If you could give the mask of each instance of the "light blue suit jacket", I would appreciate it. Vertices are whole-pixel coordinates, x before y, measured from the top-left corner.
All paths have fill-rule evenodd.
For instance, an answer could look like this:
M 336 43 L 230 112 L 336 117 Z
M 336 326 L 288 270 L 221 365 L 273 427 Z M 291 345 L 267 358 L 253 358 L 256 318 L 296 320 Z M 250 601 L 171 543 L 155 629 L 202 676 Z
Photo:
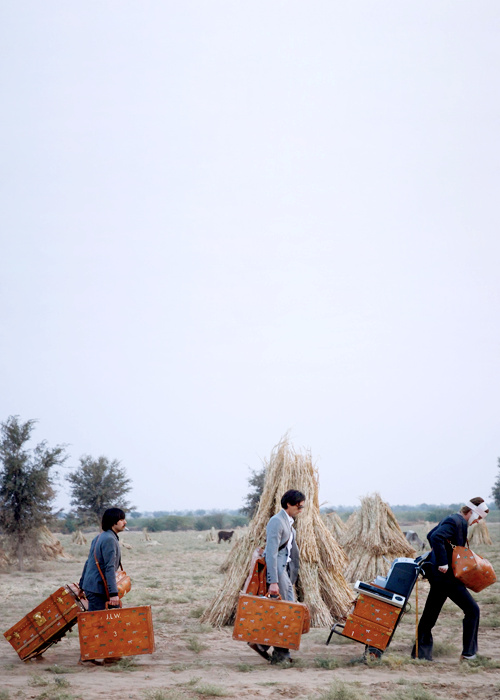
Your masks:
M 266 561 L 267 575 L 267 584 L 278 583 L 280 579 L 280 574 L 287 569 L 288 549 L 286 545 L 292 531 L 293 535 L 292 547 L 290 555 L 292 560 L 288 563 L 289 577 L 292 584 L 296 582 L 298 576 L 299 562 L 299 551 L 296 542 L 296 532 L 294 527 L 290 525 L 287 513 L 283 509 L 269 520 L 266 530 L 266 545 L 264 556 Z
M 106 579 L 110 597 L 118 595 L 116 580 L 116 572 L 120 566 L 121 554 L 118 536 L 111 530 L 103 532 L 92 541 L 88 558 L 85 564 L 79 584 L 82 590 L 106 596 L 104 584 L 96 564 L 94 554 L 94 550 L 102 572 Z

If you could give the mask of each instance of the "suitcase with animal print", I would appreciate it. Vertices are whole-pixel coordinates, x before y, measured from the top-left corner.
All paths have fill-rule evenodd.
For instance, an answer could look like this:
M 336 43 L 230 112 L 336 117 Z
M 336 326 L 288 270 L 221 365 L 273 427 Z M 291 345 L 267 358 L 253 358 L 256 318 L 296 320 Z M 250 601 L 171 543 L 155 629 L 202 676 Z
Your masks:
M 61 587 L 34 609 L 27 614 L 24 618 L 4 633 L 4 635 L 22 660 L 28 660 L 40 655 L 52 645 L 58 642 L 77 622 L 77 616 L 79 612 L 85 610 L 86 601 L 80 600 L 78 596 L 78 586 L 74 583 Z
M 385 650 L 391 638 L 393 632 L 393 628 L 389 628 L 366 619 L 350 613 L 347 618 L 342 634 L 346 637 L 363 643 L 369 647 L 373 647 L 380 650 Z
M 90 660 L 149 654 L 154 652 L 154 637 L 151 610 L 151 606 L 139 606 L 127 608 L 111 608 L 99 611 L 83 612 L 78 615 L 78 623 L 81 658 L 85 661 Z
M 401 608 L 384 601 L 378 600 L 370 596 L 364 594 L 360 594 L 355 604 L 353 615 L 366 621 L 372 623 L 385 627 L 391 631 L 394 630 L 401 613 Z
M 309 631 L 310 625 L 310 618 L 309 611 L 306 605 L 283 600 L 240 593 L 233 632 L 233 639 L 245 642 L 276 646 L 295 650 L 299 649 L 301 636 Z

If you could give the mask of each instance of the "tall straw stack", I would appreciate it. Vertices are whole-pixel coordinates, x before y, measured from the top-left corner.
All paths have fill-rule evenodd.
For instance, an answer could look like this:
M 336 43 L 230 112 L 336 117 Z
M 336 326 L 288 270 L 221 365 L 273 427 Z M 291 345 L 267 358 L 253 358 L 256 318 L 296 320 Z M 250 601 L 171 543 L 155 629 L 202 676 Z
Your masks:
M 346 531 L 341 539 L 341 543 L 348 558 L 349 563 L 344 573 L 346 580 L 352 582 L 359 580 L 370 582 L 378 575 L 383 575 L 387 573 L 393 559 L 399 557 L 415 557 L 415 551 L 408 543 L 391 509 L 381 498 L 379 494 L 373 494 L 362 499 L 360 509 L 352 514 L 346 524 Z
M 72 561 L 73 557 L 65 552 L 60 542 L 48 528 L 47 526 L 42 526 L 38 531 L 36 535 L 36 546 L 42 559 L 47 560 L 54 559 L 58 561 Z
M 206 610 L 201 620 L 217 627 L 229 624 L 233 621 L 239 594 L 247 577 L 254 549 L 265 545 L 267 523 L 281 508 L 280 500 L 283 494 L 290 489 L 298 489 L 306 495 L 305 508 L 296 520 L 297 542 L 301 559 L 297 588 L 300 598 L 310 609 L 312 626 L 321 627 L 328 626 L 346 614 L 353 596 L 342 575 L 346 561 L 344 553 L 331 534 L 320 515 L 318 492 L 318 476 L 309 452 L 304 455 L 294 451 L 286 434 L 272 451 L 270 459 L 266 464 L 266 475 L 264 487 L 257 511 L 243 537 L 234 544 L 227 561 L 227 572 L 223 585 Z
M 487 525 L 485 521 L 480 521 L 471 527 L 469 535 L 469 542 L 475 546 L 478 545 L 492 545 L 493 543 L 491 539 Z
M 344 534 L 346 530 L 346 524 L 340 517 L 337 512 L 333 511 L 324 515 L 324 519 L 327 526 L 336 540 L 340 541 Z

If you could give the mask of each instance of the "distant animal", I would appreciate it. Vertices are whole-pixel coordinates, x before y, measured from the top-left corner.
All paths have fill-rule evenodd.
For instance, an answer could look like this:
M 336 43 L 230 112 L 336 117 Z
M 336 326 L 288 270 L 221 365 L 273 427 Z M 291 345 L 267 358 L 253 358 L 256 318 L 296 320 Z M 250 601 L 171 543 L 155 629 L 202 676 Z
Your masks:
M 233 531 L 222 531 L 222 530 L 218 532 L 218 543 L 219 545 L 221 541 L 230 541 L 234 533 L 234 529 Z
M 409 531 L 404 531 L 403 533 L 408 541 L 415 549 L 419 549 L 421 550 L 425 549 L 425 543 L 421 540 L 416 532 L 411 530 Z

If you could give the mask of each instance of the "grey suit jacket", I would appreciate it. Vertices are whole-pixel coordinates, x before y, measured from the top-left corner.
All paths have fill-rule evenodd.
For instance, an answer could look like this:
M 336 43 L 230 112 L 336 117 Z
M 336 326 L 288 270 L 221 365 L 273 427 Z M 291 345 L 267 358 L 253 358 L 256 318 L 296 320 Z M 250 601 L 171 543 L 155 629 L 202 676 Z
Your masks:
M 299 566 L 299 551 L 296 542 L 296 532 L 294 527 L 290 525 L 287 513 L 283 509 L 271 518 L 268 523 L 266 530 L 266 545 L 264 556 L 266 561 L 267 575 L 267 584 L 278 583 L 279 579 L 279 573 L 286 569 L 288 554 L 288 549 L 286 545 L 292 531 L 293 535 L 292 547 L 290 555 L 292 560 L 289 563 L 289 574 L 290 580 L 293 584 L 297 581 Z M 281 550 L 279 548 L 284 545 Z
M 96 564 L 94 556 L 95 551 L 101 570 L 106 579 L 110 597 L 118 595 L 116 580 L 116 572 L 120 566 L 121 554 L 118 536 L 112 530 L 108 530 L 95 537 L 91 543 L 89 556 L 85 564 L 79 584 L 80 588 L 86 591 L 106 596 L 104 584 Z

